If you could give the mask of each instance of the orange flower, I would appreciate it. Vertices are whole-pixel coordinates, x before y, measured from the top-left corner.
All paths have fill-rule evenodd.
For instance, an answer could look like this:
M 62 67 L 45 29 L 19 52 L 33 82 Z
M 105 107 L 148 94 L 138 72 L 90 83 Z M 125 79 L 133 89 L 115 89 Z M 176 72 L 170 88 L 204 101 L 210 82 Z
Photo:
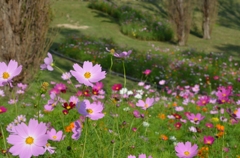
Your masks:
M 66 126 L 65 129 L 66 132 L 71 132 L 74 127 L 74 122 L 73 122 L 71 123 L 69 124 L 71 125 Z
M 162 119 L 163 121 L 166 117 L 165 114 L 164 114 L 160 113 L 162 114 L 158 114 L 158 118 Z
M 162 134 L 161 136 L 160 134 L 160 139 L 164 140 L 164 141 L 168 140 L 168 137 L 167 136 Z
M 174 107 L 178 105 L 177 104 L 175 101 L 172 105 L 173 105 Z M 177 95 L 176 98 L 178 97 Z
M 199 149 L 198 154 L 197 153 L 198 157 L 203 158 L 208 158 L 208 154 L 209 148 L 207 147 L 201 147 L 203 148 Z
M 217 139 L 218 138 L 222 137 L 224 134 L 224 132 L 222 131 L 216 134 Z
M 202 110 L 203 112 L 207 112 L 207 108 L 205 107 L 203 107 Z
M 224 126 L 219 124 L 217 124 L 216 127 L 219 131 L 224 131 Z

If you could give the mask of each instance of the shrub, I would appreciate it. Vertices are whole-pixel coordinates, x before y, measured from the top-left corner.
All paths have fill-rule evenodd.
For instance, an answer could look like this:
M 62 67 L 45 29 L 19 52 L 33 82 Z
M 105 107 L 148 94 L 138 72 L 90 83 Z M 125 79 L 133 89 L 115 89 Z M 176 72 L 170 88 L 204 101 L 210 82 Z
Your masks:
M 167 21 L 162 20 L 147 13 L 142 12 L 131 7 L 123 5 L 124 6 L 118 6 L 114 4 L 107 1 L 94 1 L 89 4 L 90 8 L 102 11 L 113 17 L 120 23 L 121 27 L 121 31 L 122 33 L 131 37 L 143 40 L 153 40 L 166 41 L 170 41 L 173 37 L 173 31 L 171 27 Z

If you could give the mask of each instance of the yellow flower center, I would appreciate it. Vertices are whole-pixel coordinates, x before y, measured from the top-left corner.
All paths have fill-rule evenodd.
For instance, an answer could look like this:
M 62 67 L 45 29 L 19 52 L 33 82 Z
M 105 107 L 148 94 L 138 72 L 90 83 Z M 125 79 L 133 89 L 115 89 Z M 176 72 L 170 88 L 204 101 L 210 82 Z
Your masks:
M 8 79 L 10 77 L 9 73 L 5 72 L 3 74 L 3 78 L 6 79 Z
M 145 108 L 149 108 L 147 107 L 150 105 L 146 104 L 144 106 Z
M 93 110 L 91 109 L 87 109 L 87 112 L 90 114 L 94 113 L 93 112 Z
M 189 151 L 185 151 L 184 153 L 186 156 L 190 155 L 190 152 Z
M 194 121 L 198 121 L 198 118 L 194 118 Z
M 91 73 L 90 72 L 86 72 L 84 75 L 84 77 L 88 79 L 89 78 L 91 77 Z
M 2 112 L 1 108 L 0 110 L 0 114 Z
M 110 51 L 111 54 L 114 54 L 115 52 L 114 48 L 113 50 L 112 48 Z
M 55 140 L 56 138 L 57 140 L 57 136 L 54 135 L 52 138 Z
M 34 143 L 34 139 L 31 137 L 27 137 L 25 141 L 27 145 L 28 144 L 30 145 Z
M 71 110 L 71 105 L 70 107 L 69 105 L 65 108 L 69 110 L 70 108 Z
M 46 147 L 49 147 L 50 145 L 50 143 L 48 143 L 47 142 Z

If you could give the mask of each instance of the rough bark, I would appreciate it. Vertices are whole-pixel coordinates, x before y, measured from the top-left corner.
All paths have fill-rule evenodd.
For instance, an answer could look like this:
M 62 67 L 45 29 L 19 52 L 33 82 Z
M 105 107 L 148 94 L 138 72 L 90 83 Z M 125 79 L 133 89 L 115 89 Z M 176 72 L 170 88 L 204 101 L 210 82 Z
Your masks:
M 186 45 L 187 39 L 188 39 L 188 35 L 190 31 L 191 19 L 192 4 L 192 0 L 169 0 L 169 13 L 171 20 L 175 25 L 177 37 L 178 43 L 181 46 Z
M 50 13 L 49 15 L 50 7 L 49 0 L 0 0 L 0 61 L 8 62 L 13 59 L 23 66 L 23 70 L 20 76 L 16 79 L 18 82 L 25 81 L 30 78 L 33 73 L 39 69 L 39 66 L 43 59 L 46 54 L 46 34 L 48 30 L 50 21 Z
M 203 36 L 204 39 L 210 39 L 211 37 L 211 31 L 212 25 L 214 22 L 216 16 L 217 10 L 217 0 L 203 0 L 202 8 L 203 20 L 202 24 Z

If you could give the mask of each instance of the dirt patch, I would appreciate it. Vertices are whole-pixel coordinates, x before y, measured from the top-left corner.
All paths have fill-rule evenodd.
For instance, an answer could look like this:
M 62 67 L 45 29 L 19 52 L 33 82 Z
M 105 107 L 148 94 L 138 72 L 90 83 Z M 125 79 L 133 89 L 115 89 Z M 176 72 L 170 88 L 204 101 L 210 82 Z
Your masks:
M 55 26 L 59 27 L 63 27 L 71 29 L 86 29 L 90 27 L 88 26 L 80 26 L 69 24 L 58 24 Z

